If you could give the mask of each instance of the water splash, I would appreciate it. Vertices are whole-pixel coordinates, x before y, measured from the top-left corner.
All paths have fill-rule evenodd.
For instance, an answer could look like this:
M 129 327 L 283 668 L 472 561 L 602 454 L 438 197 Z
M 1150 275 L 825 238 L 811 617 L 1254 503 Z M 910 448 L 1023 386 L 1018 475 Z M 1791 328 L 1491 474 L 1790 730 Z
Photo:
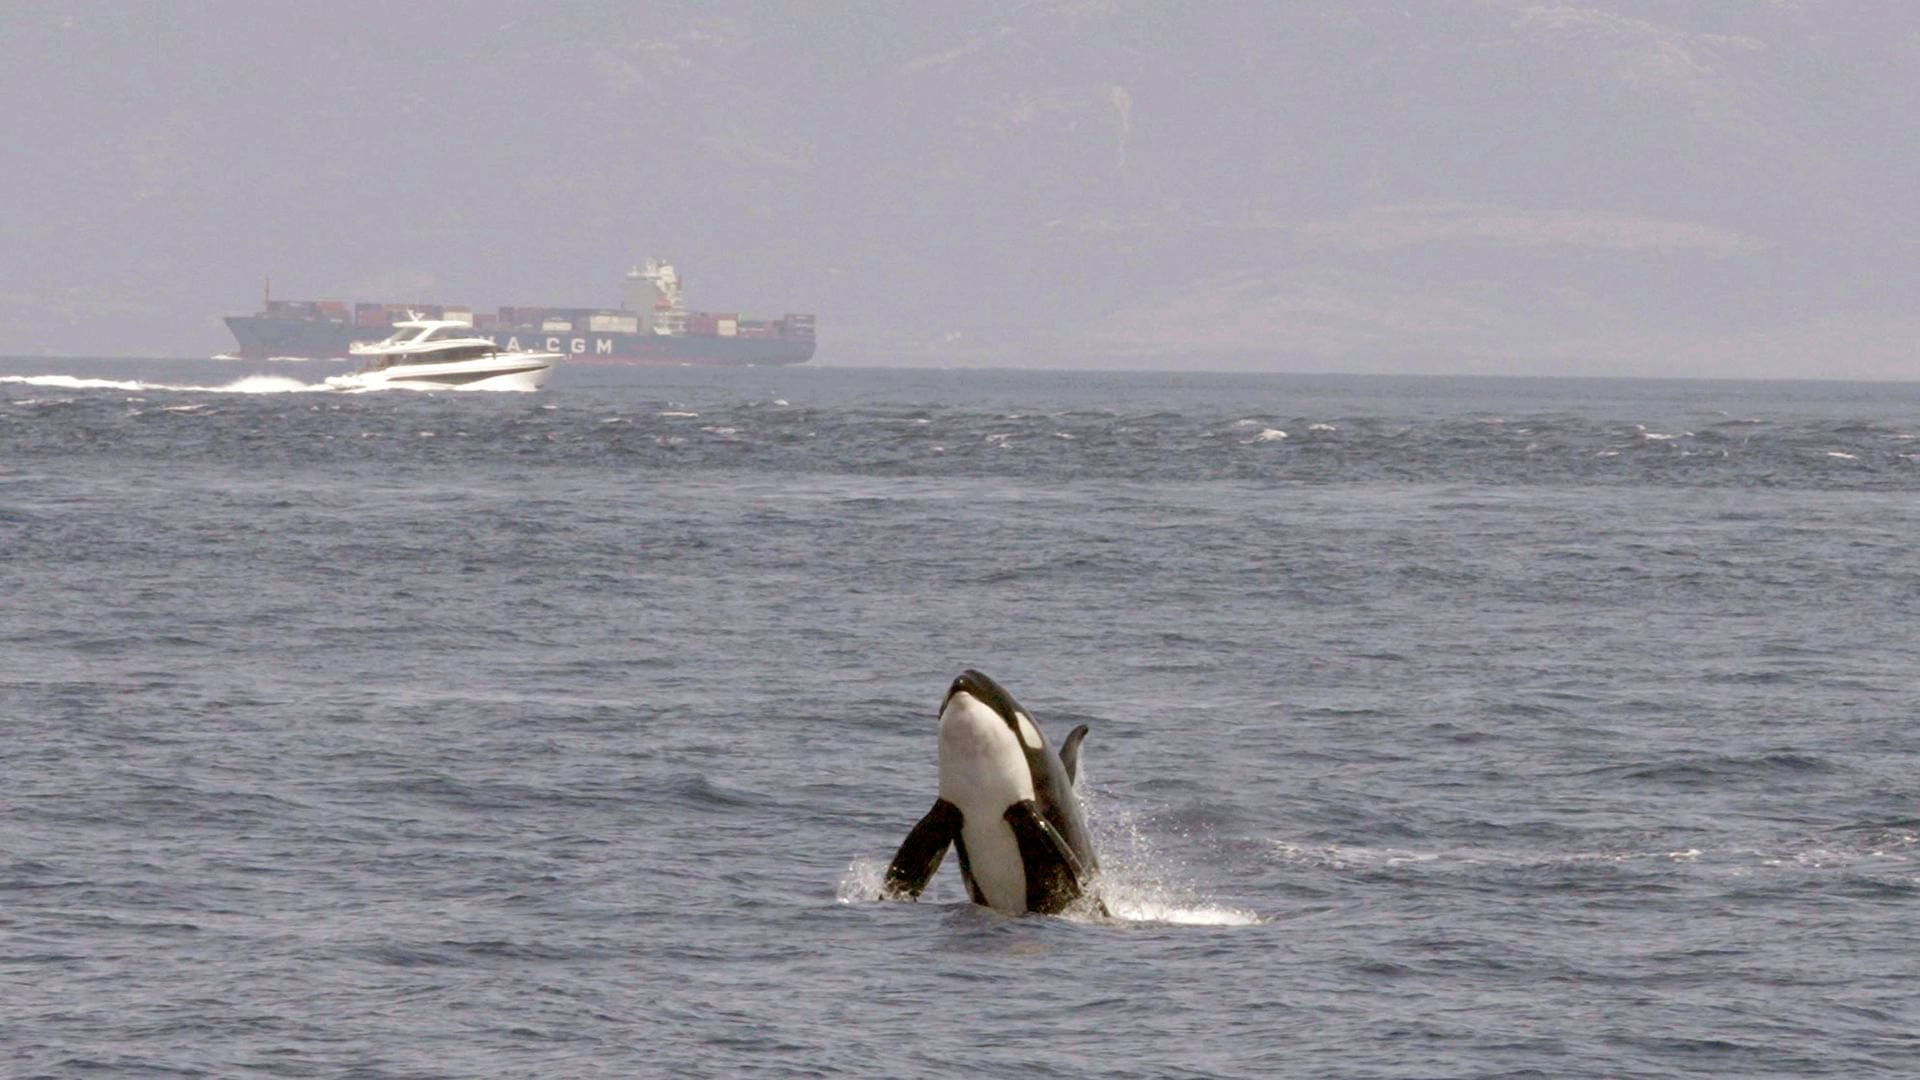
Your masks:
M 1177 868 L 1175 861 L 1162 854 L 1135 812 L 1110 802 L 1085 785 L 1083 776 L 1081 795 L 1102 867 L 1093 888 L 1114 922 L 1218 927 L 1258 925 L 1266 921 L 1256 913 L 1217 904 Z
M 1223 927 L 1258 925 L 1266 921 L 1259 914 L 1216 904 L 1193 883 L 1182 879 L 1170 860 L 1160 855 L 1135 814 L 1081 790 L 1101 868 L 1090 890 L 1092 899 L 1072 906 L 1060 916 L 1072 921 L 1093 924 L 1148 924 Z M 883 900 L 887 859 L 854 858 L 838 882 L 835 899 L 843 905 L 876 902 Z
M 875 902 L 883 900 L 883 889 L 888 861 L 869 858 L 856 858 L 848 867 L 837 887 L 837 902 L 844 904 Z

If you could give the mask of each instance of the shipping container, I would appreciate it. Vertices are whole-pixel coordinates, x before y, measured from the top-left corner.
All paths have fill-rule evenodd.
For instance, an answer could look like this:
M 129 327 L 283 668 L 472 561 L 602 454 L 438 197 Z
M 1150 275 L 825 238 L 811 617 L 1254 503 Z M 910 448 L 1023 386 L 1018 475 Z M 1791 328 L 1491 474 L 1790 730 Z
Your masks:
M 554 318 L 547 318 L 542 321 L 540 328 L 545 332 L 572 332 L 573 324 L 570 320 Z
M 589 330 L 600 332 L 627 333 L 638 333 L 638 320 L 637 316 L 626 314 L 598 313 L 589 317 Z

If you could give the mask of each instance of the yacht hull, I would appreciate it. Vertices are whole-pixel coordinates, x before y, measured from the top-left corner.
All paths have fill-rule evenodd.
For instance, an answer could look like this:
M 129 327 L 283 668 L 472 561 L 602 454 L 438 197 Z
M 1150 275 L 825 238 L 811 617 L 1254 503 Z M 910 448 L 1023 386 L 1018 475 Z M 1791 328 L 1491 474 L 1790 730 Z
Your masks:
M 350 391 L 385 389 L 442 390 L 534 391 L 543 387 L 552 374 L 558 354 L 499 354 L 480 360 L 439 363 L 397 364 L 374 370 L 365 370 L 328 378 L 325 384 L 334 389 Z

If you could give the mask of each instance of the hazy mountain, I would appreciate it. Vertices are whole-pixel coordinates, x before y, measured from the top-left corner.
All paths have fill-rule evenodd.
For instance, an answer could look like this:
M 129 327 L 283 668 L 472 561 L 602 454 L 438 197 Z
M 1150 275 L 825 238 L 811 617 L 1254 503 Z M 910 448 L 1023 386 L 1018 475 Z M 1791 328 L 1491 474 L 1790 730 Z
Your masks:
M 1866 2 L 1421 0 L 1305 3 L 633 4 L 45 4 L 0 20 L 6 197 L 0 200 L 0 352 L 209 354 L 230 345 L 218 316 L 253 309 L 267 274 L 277 296 L 612 305 L 626 266 L 655 253 L 678 263 L 696 308 L 820 314 L 822 362 L 1113 364 L 1303 369 L 1903 376 L 1915 371 L 1920 74 L 1920 8 Z

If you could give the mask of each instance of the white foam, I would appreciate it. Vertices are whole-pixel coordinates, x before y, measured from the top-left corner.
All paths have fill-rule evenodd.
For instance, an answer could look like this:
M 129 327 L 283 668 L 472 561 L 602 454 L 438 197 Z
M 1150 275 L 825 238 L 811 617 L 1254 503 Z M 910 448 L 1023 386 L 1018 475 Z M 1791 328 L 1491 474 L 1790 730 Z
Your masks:
M 324 384 L 307 384 L 286 376 L 255 375 L 247 376 L 221 387 L 214 388 L 215 392 L 254 394 L 291 393 L 325 390 Z
M 1101 898 L 1106 904 L 1109 913 L 1114 920 L 1124 922 L 1155 923 L 1180 926 L 1236 927 L 1258 925 L 1265 921 L 1257 914 L 1232 908 L 1202 904 L 1197 906 L 1184 899 L 1165 899 L 1119 892 L 1108 886 L 1100 891 Z
M 1253 437 L 1251 442 L 1270 442 L 1284 440 L 1289 437 L 1285 431 L 1269 427 L 1264 429 Z
M 251 394 L 303 392 L 328 389 L 325 385 L 304 383 L 290 377 L 266 375 L 250 375 L 220 386 L 181 385 L 132 380 L 112 380 L 63 375 L 42 375 L 38 376 L 0 376 L 0 383 L 69 389 L 107 389 L 138 393 L 155 391 L 168 392 L 230 393 Z
M 30 386 L 71 389 L 114 389 L 135 391 L 149 388 L 146 384 L 126 381 L 84 378 L 64 375 L 45 375 L 41 376 L 0 376 L 0 383 L 7 383 Z

